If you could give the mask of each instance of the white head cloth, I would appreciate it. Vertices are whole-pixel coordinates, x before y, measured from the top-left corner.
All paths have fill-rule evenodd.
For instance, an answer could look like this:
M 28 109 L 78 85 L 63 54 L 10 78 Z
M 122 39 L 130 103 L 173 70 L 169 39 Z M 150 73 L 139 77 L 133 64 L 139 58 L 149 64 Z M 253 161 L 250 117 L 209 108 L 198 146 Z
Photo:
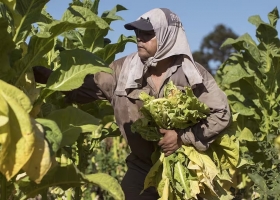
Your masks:
M 176 14 L 165 8 L 157 8 L 149 11 L 138 18 L 137 20 L 144 19 L 149 20 L 153 27 L 157 40 L 157 51 L 153 57 L 151 57 L 143 64 L 140 59 L 137 53 L 134 53 L 128 56 L 124 62 L 119 79 L 116 90 L 116 94 L 121 95 L 127 95 L 126 90 L 130 88 L 136 88 L 140 87 L 144 73 L 148 67 L 156 67 L 158 62 L 162 60 L 171 56 L 178 55 L 185 55 L 182 64 L 182 68 L 191 86 L 193 87 L 197 84 L 202 83 L 202 77 L 195 64 L 193 59 L 187 39 L 186 35 L 181 22 L 179 18 Z

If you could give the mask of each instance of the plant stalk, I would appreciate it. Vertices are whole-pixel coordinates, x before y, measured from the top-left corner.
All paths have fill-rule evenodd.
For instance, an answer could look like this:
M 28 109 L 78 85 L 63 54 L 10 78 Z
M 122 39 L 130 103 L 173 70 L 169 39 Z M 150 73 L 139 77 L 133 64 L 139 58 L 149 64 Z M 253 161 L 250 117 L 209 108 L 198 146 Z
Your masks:
M 1 182 L 1 199 L 7 199 L 7 191 L 6 187 L 7 183 L 6 177 L 2 174 L 0 174 Z

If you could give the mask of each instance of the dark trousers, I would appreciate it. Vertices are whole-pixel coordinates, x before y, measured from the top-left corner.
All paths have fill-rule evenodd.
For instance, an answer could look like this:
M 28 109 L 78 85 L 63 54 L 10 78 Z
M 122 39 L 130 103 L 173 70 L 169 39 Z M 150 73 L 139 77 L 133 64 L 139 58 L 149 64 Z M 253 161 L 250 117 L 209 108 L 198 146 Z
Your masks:
M 128 169 L 122 181 L 121 185 L 123 190 L 125 194 L 125 200 L 157 200 L 159 197 L 158 192 L 157 194 L 156 188 L 152 187 L 148 188 L 140 195 L 140 194 L 144 187 L 144 181 L 146 176 L 148 172 L 148 169 L 146 165 L 141 163 L 139 160 L 136 159 L 132 161 L 127 160 L 127 163 Z
M 159 196 L 156 190 L 157 189 L 153 187 L 147 188 L 140 196 L 140 194 L 144 187 L 144 181 L 147 174 L 149 170 L 149 167 L 136 158 L 130 159 L 132 158 L 126 159 L 127 163 L 128 169 L 122 181 L 121 185 L 125 195 L 125 200 L 158 200 Z M 198 197 L 198 200 L 207 200 L 200 197 Z

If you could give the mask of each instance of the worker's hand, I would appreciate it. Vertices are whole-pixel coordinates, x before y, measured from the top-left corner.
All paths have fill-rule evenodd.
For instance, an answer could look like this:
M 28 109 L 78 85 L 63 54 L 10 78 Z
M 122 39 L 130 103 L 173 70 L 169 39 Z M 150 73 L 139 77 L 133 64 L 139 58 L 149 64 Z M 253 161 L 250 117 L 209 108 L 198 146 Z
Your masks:
M 162 151 L 163 152 L 165 156 L 169 156 L 182 146 L 182 141 L 180 137 L 175 130 L 173 130 L 159 129 L 160 133 L 163 134 L 163 138 L 159 141 L 158 145 L 161 147 Z

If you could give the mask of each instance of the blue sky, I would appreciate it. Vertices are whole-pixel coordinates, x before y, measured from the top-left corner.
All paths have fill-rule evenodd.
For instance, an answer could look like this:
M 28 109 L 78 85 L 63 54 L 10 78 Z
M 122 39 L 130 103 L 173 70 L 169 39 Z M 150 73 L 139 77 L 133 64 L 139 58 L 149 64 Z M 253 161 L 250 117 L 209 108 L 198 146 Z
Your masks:
M 203 38 L 215 29 L 213 28 L 219 24 L 223 24 L 229 28 L 238 35 L 242 35 L 248 32 L 254 39 L 256 27 L 248 22 L 248 18 L 253 15 L 258 15 L 266 22 L 268 22 L 267 14 L 276 7 L 277 7 L 280 13 L 280 0 L 212 0 L 214 1 L 206 0 L 189 1 L 187 0 L 138 0 L 100 0 L 99 9 L 99 14 L 100 14 L 107 10 L 111 10 L 115 5 L 119 4 L 129 9 L 118 13 L 125 21 L 116 21 L 111 24 L 111 28 L 115 31 L 110 31 L 108 35 L 112 42 L 116 42 L 120 35 L 123 34 L 127 36 L 134 34 L 135 33 L 124 29 L 123 25 L 136 19 L 141 15 L 153 8 L 162 7 L 168 8 L 179 16 L 183 24 L 192 51 L 198 50 Z M 69 0 L 51 0 L 47 5 L 47 11 L 56 19 L 60 19 L 63 13 L 66 9 L 71 1 Z M 116 58 L 118 58 L 136 51 L 136 44 L 128 44 L 124 52 L 117 55 Z M 278 21 L 277 28 L 279 34 L 280 29 L 279 27 L 280 21 Z

